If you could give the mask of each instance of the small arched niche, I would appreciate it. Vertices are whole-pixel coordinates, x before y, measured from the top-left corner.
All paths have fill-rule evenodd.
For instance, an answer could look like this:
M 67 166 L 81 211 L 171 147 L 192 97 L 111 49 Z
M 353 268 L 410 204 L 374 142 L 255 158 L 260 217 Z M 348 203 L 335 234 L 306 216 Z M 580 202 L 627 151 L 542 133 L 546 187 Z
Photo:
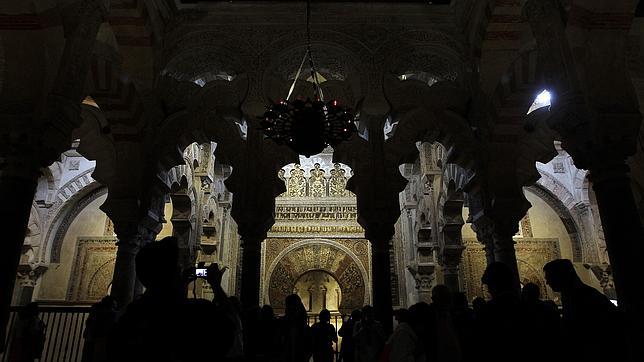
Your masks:
M 336 278 L 328 272 L 321 270 L 312 270 L 302 274 L 295 283 L 294 293 L 298 295 L 303 302 L 307 312 L 317 314 L 322 310 L 326 309 L 332 312 L 336 312 L 340 310 L 342 294 L 340 285 Z

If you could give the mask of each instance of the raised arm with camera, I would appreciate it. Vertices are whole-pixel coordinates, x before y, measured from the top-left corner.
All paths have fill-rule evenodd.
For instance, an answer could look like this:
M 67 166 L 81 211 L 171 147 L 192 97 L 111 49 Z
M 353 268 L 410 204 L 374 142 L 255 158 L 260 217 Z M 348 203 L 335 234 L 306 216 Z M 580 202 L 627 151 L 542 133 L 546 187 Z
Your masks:
M 226 356 L 232 360 L 236 360 L 243 357 L 244 346 L 243 345 L 243 328 L 241 318 L 241 307 L 236 297 L 228 297 L 221 286 L 221 282 L 223 275 L 228 268 L 223 266 L 221 269 L 217 263 L 213 263 L 207 268 L 205 277 L 212 289 L 214 293 L 213 303 L 228 317 L 235 327 L 235 331 L 232 345 Z
M 207 267 L 206 281 L 210 284 L 214 294 L 213 302 L 222 307 L 227 308 L 225 309 L 231 308 L 229 299 L 226 293 L 221 286 L 221 283 L 223 275 L 228 268 L 224 266 L 221 269 L 218 263 L 214 263 Z

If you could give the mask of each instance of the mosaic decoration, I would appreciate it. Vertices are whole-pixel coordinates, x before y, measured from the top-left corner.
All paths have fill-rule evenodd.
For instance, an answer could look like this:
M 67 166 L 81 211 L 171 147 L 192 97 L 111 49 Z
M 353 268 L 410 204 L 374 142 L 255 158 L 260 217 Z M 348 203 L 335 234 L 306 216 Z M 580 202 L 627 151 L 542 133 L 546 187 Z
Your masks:
M 284 307 L 284 300 L 286 296 L 294 292 L 296 283 L 301 276 L 311 271 L 318 270 L 326 272 L 339 282 L 342 298 L 340 310 L 349 312 L 354 309 L 359 308 L 365 303 L 365 296 L 367 292 L 366 281 L 361 270 L 369 271 L 369 258 L 366 252 L 367 244 L 366 240 L 355 240 L 327 241 L 323 243 L 313 240 L 290 251 L 280 257 L 280 253 L 292 245 L 302 240 L 294 239 L 268 238 L 265 242 L 264 265 L 268 266 L 264 277 L 268 285 L 268 302 L 278 310 Z M 351 252 L 353 256 L 349 255 L 345 250 L 335 245 L 337 243 L 343 245 L 352 251 L 357 250 L 359 254 Z M 355 260 L 359 259 L 359 265 Z

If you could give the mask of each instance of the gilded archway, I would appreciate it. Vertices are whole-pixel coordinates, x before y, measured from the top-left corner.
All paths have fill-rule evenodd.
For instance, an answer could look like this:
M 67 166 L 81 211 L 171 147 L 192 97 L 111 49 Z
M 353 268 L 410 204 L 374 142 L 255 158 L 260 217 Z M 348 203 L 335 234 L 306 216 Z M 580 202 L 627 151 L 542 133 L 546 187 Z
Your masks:
M 302 275 L 315 270 L 322 271 L 331 275 L 339 284 L 342 294 L 342 298 L 339 310 L 345 312 L 360 308 L 368 302 L 368 273 L 362 262 L 356 253 L 340 242 L 329 240 L 305 240 L 295 243 L 282 250 L 267 269 L 265 288 L 265 302 L 271 305 L 278 310 L 284 307 L 284 300 L 287 295 L 294 293 L 296 284 Z M 367 249 L 366 241 L 354 241 L 353 249 Z

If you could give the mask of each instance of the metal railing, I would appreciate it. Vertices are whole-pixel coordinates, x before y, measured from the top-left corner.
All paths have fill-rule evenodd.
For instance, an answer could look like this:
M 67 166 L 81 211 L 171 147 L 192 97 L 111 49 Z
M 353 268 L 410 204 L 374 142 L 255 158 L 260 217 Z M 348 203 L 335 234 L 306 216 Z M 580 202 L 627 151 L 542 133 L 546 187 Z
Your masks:
M 46 338 L 40 362 L 81 362 L 84 342 L 83 334 L 86 321 L 89 315 L 90 306 L 40 306 L 39 318 L 46 324 Z M 9 321 L 7 325 L 7 336 L 6 343 L 7 349 L 5 353 L 0 353 L 0 362 L 8 362 L 15 326 L 18 316 L 19 307 L 11 307 Z M 342 327 L 343 319 L 341 315 L 331 315 L 331 323 L 337 331 Z M 336 361 L 339 355 L 342 337 L 338 337 L 338 342 L 334 346 Z M 308 325 L 312 325 L 318 321 L 318 315 L 308 315 Z
M 89 307 L 67 306 L 41 306 L 39 316 L 42 321 L 46 324 L 46 338 L 40 362 L 80 362 L 82 357 L 82 351 L 84 342 L 83 333 L 85 327 L 85 323 L 89 314 Z M 7 325 L 7 338 L 6 343 L 7 349 L 4 354 L 0 353 L 0 362 L 4 362 L 8 361 L 15 323 L 18 318 L 18 307 L 11 307 L 9 321 Z

